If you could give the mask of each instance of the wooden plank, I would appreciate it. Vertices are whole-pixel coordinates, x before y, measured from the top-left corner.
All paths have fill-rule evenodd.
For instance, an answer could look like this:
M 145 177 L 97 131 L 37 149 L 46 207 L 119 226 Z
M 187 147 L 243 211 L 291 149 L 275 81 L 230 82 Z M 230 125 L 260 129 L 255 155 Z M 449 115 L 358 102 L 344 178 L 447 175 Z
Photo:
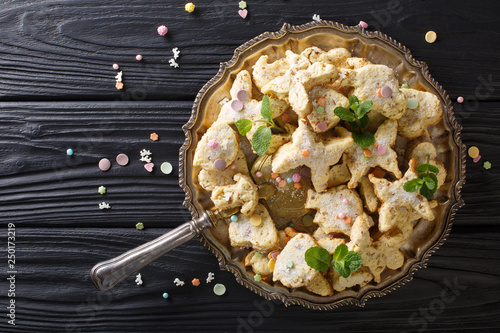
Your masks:
M 419 271 L 413 281 L 384 297 L 369 300 L 365 308 L 347 307 L 325 312 L 308 310 L 295 306 L 286 308 L 282 305 L 266 301 L 237 283 L 231 273 L 219 271 L 215 257 L 195 240 L 172 251 L 142 271 L 144 286 L 136 286 L 132 276 L 111 292 L 103 293 L 96 290 L 88 279 L 89 269 L 97 262 L 111 257 L 160 235 L 165 229 L 150 228 L 140 231 L 130 228 L 17 228 L 17 259 L 16 291 L 17 327 L 8 326 L 4 320 L 0 321 L 0 331 L 5 332 L 112 332 L 123 331 L 151 332 L 180 331 L 230 332 L 238 331 L 245 332 L 246 322 L 253 331 L 322 331 L 329 326 L 341 331 L 364 332 L 368 330 L 388 332 L 417 331 L 426 323 L 429 332 L 460 331 L 466 327 L 470 329 L 492 331 L 500 327 L 499 284 L 498 256 L 490 250 L 500 246 L 500 234 L 470 231 L 466 234 L 453 234 L 443 247 L 431 258 L 428 268 Z M 212 293 L 213 283 L 223 283 L 227 288 L 227 294 L 220 298 Z M 215 281 L 208 285 L 204 281 L 209 271 L 215 273 Z M 446 290 L 449 283 L 458 285 L 455 297 Z M 177 277 L 187 282 L 184 287 L 175 287 L 173 280 Z M 196 277 L 203 281 L 199 287 L 190 286 L 190 280 Z M 269 315 L 260 315 L 259 306 L 269 309 Z M 170 292 L 168 301 L 162 298 L 163 292 Z M 3 305 L 7 297 L 3 292 L 0 296 Z M 447 303 L 441 301 L 443 290 Z M 72 258 L 62 262 L 61 258 Z
M 371 25 L 371 29 L 380 29 L 411 49 L 416 58 L 428 63 L 432 74 L 454 98 L 459 95 L 474 96 L 476 86 L 482 83 L 480 77 L 487 78 L 490 74 L 493 82 L 500 82 L 500 66 L 498 60 L 500 44 L 491 42 L 497 39 L 500 28 L 493 24 L 500 9 L 500 3 L 494 0 L 484 1 L 480 4 L 463 2 L 458 6 L 451 6 L 445 1 L 434 1 L 431 7 L 417 0 L 392 2 L 397 6 L 389 7 L 389 3 L 358 0 L 332 3 L 328 0 L 318 0 L 313 3 L 297 0 L 293 0 L 278 4 L 263 0 L 252 1 L 249 5 L 249 16 L 246 21 L 237 15 L 237 3 L 206 0 L 196 1 L 196 14 L 187 14 L 179 1 L 150 0 L 146 2 L 103 2 L 94 0 L 61 1 L 43 0 L 8 1 L 0 9 L 0 28 L 2 35 L 0 42 L 0 99 L 5 100 L 33 99 L 38 100 L 111 100 L 121 98 L 127 93 L 115 90 L 113 63 L 120 63 L 127 91 L 149 100 L 175 99 L 192 100 L 201 87 L 217 72 L 220 63 L 230 59 L 236 47 L 266 31 L 278 31 L 283 23 L 302 24 L 311 20 L 314 13 L 320 14 L 323 19 L 356 26 L 361 18 Z M 178 47 L 181 51 L 178 70 L 168 66 L 172 47 Z M 429 30 L 437 30 L 438 40 L 434 45 L 424 42 L 424 34 Z M 165 38 L 156 34 L 156 26 L 165 24 L 171 29 Z M 487 95 L 486 100 L 500 100 L 498 85 L 496 91 Z M 141 63 L 134 59 L 138 52 L 145 57 Z

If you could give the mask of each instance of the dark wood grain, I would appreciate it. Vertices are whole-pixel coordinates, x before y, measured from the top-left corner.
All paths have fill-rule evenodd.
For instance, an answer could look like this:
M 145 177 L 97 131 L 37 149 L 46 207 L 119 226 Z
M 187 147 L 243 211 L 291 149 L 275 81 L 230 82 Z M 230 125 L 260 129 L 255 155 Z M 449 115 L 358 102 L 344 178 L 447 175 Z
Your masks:
M 7 324 L 4 307 L 9 300 L 5 280 L 0 286 L 0 332 L 324 332 L 328 331 L 351 332 L 495 332 L 500 330 L 500 234 L 497 208 L 500 204 L 498 146 L 500 139 L 500 55 L 498 15 L 500 7 L 499 1 L 400 1 L 399 6 L 390 7 L 391 1 L 354 0 L 350 1 L 248 0 L 248 19 L 238 17 L 238 1 L 195 1 L 197 11 L 190 15 L 183 10 L 184 2 L 159 0 L 96 1 L 5 0 L 0 7 L 0 218 L 3 238 L 8 222 L 16 224 L 17 269 L 16 280 L 16 327 Z M 286 307 L 266 301 L 238 284 L 231 273 L 220 271 L 216 258 L 195 240 L 169 253 L 141 271 L 145 284 L 139 288 L 131 277 L 109 293 L 98 292 L 89 281 L 89 269 L 95 264 L 153 239 L 190 218 L 181 204 L 185 195 L 178 186 L 178 150 L 185 138 L 180 127 L 188 120 L 196 92 L 218 71 L 219 63 L 230 59 L 236 47 L 265 31 L 277 31 L 283 23 L 300 24 L 310 21 L 313 14 L 349 25 L 364 20 L 408 47 L 416 59 L 427 62 L 432 75 L 453 97 L 465 96 L 465 104 L 454 103 L 456 116 L 464 128 L 462 134 L 465 145 L 478 145 L 483 159 L 477 164 L 467 159 L 467 182 L 462 191 L 466 206 L 457 213 L 451 235 L 412 282 L 382 298 L 369 300 L 365 308 L 346 307 L 328 312 L 310 311 L 300 307 Z M 227 285 L 227 294 L 218 298 L 204 281 L 209 271 L 216 273 L 216 282 Z M 138 159 L 140 149 L 151 149 L 157 170 L 149 174 Z M 440 309 L 442 293 L 450 297 L 446 284 L 455 281 L 460 285 L 455 299 Z M 124 74 L 125 91 L 115 90 L 113 63 L 119 63 Z M 181 50 L 178 70 L 167 65 L 174 46 Z M 114 162 L 110 171 L 102 173 L 96 163 L 105 156 Z M 174 164 L 174 174 L 165 176 L 157 169 L 164 160 Z M 122 168 L 113 161 L 118 153 L 126 153 L 132 161 Z M 438 42 L 429 45 L 423 38 L 428 29 L 438 32 Z M 159 37 L 155 29 L 164 23 L 170 30 L 166 37 Z M 105 200 L 113 209 L 101 212 L 97 205 Z M 173 280 L 178 277 L 186 281 L 186 287 L 174 287 Z M 203 281 L 201 287 L 192 287 L 188 281 L 196 277 Z M 273 313 L 261 316 L 259 306 L 270 307 Z M 151 131 L 161 135 L 157 143 L 148 139 Z M 101 184 L 109 189 L 104 197 L 96 192 Z M 141 232 L 133 227 L 141 220 L 147 227 Z M 487 159 L 494 165 L 490 171 L 481 166 Z M 72 158 L 64 153 L 69 146 L 76 151 Z M 6 254 L 6 240 L 0 241 L 0 249 Z M 141 63 L 134 59 L 139 53 L 145 57 Z M 169 300 L 162 299 L 163 292 L 170 292 Z

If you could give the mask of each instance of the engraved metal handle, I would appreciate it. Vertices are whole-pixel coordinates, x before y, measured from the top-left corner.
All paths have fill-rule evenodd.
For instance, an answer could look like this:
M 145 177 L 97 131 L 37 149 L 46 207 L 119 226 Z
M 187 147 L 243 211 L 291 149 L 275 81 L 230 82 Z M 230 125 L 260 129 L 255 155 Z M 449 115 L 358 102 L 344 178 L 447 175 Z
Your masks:
M 130 250 L 115 258 L 98 263 L 92 268 L 90 276 L 96 287 L 103 292 L 111 289 L 127 277 L 143 268 L 152 262 L 178 246 L 185 243 L 193 238 L 200 233 L 203 229 L 212 227 L 213 225 L 209 216 L 205 213 L 199 218 L 185 223 L 171 231 L 153 240 L 134 249 Z

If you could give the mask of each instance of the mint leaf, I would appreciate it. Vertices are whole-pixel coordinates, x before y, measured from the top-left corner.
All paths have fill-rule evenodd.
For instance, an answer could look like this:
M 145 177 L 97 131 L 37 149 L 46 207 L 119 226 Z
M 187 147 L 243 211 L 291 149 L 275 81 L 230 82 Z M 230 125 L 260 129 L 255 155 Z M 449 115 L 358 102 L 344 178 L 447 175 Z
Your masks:
M 439 170 L 436 166 L 429 164 L 428 170 L 432 172 L 437 174 L 438 172 L 439 174 Z
M 375 137 L 371 133 L 367 132 L 360 134 L 356 132 L 352 132 L 352 136 L 355 143 L 361 147 L 364 148 L 371 146 L 375 141 Z
M 427 172 L 429 168 L 429 164 L 419 164 L 417 167 L 417 171 L 421 173 L 426 172 Z
M 356 115 L 358 119 L 361 119 L 370 109 L 373 105 L 373 102 L 371 101 L 365 101 L 357 107 L 356 111 Z
M 357 107 L 358 103 L 359 105 L 359 100 L 356 95 L 351 95 L 349 98 L 349 103 L 350 107 L 354 109 L 353 106 Z
M 429 176 L 423 176 L 422 179 L 424 180 L 425 184 L 429 190 L 434 190 L 436 187 L 437 183 L 434 179 Z M 436 176 L 433 174 L 432 174 L 432 175 Z
M 348 266 L 347 268 L 346 265 L 345 261 L 336 261 L 333 265 L 333 267 L 342 277 L 347 278 L 349 277 L 351 272 Z
M 240 134 L 244 136 L 251 130 L 252 126 L 252 121 L 251 121 L 247 119 L 241 119 L 237 121 L 236 120 L 235 124 Z
M 354 128 L 358 128 L 359 126 L 358 122 L 356 121 L 352 121 L 354 122 L 349 122 L 350 125 Z
M 436 188 L 432 189 L 434 190 L 429 189 L 425 182 L 420 189 L 420 194 L 427 198 L 428 200 L 432 199 L 433 196 L 436 190 Z
M 367 114 L 364 115 L 364 116 L 360 118 L 361 129 L 362 128 L 363 128 L 367 126 L 369 121 L 369 118 Z
M 346 255 L 347 255 L 349 251 L 347 246 L 344 244 L 339 244 L 336 248 L 332 256 L 332 259 L 337 261 L 339 260 L 343 260 Z
M 269 122 L 272 122 L 272 115 L 271 110 L 269 97 L 268 95 L 264 95 L 262 99 L 261 108 L 260 112 L 264 119 Z
M 334 110 L 335 115 L 336 115 L 341 119 L 349 122 L 353 122 L 357 120 L 356 119 L 353 112 L 345 108 L 341 107 L 336 107 Z
M 271 128 L 266 126 L 260 126 L 253 135 L 252 138 L 252 144 L 255 151 L 259 156 L 265 154 L 268 149 L 269 148 L 272 136 Z
M 349 251 L 345 258 L 346 264 L 352 274 L 354 272 L 361 267 L 362 263 L 362 258 L 360 254 L 356 252 L 352 251 Z
M 403 185 L 403 189 L 407 192 L 415 192 L 419 190 L 423 186 L 424 182 L 423 180 L 419 178 L 416 178 L 407 182 Z
M 319 271 L 326 271 L 329 267 L 332 257 L 326 249 L 319 247 L 310 247 L 305 253 L 305 260 L 308 265 L 312 268 Z

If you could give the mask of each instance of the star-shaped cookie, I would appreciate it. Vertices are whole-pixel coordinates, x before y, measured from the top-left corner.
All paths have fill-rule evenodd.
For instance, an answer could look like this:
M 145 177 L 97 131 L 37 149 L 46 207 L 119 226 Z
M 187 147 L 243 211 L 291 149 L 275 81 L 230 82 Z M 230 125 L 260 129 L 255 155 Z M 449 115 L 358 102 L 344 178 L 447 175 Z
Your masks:
M 374 185 L 375 193 L 382 203 L 379 212 L 379 230 L 385 232 L 394 227 L 398 227 L 399 229 L 403 229 L 405 225 L 416 219 L 423 218 L 427 219 L 431 221 L 435 218 L 429 201 L 418 192 L 407 192 L 403 189 L 403 185 L 407 182 L 418 177 L 416 173 L 417 162 L 414 158 L 409 161 L 409 167 L 403 178 L 393 182 L 390 182 L 383 178 L 378 178 L 371 174 L 368 175 L 370 180 Z
M 406 153 L 406 158 L 409 160 L 413 158 L 417 160 L 417 164 L 427 163 L 435 166 L 440 170 L 436 175 L 438 182 L 438 188 L 442 186 L 445 182 L 447 173 L 446 169 L 444 165 L 441 161 L 437 160 L 437 150 L 435 146 L 431 142 L 423 141 L 426 139 L 418 139 L 413 141 L 408 147 Z
M 300 119 L 298 129 L 292 134 L 292 141 L 280 147 L 276 152 L 273 158 L 272 165 L 273 172 L 279 173 L 288 171 L 302 165 L 308 166 L 311 170 L 311 179 L 314 187 L 317 192 L 326 192 L 330 166 L 337 163 L 345 150 L 353 145 L 353 140 L 351 136 L 340 138 L 332 138 L 326 141 L 320 140 L 315 133 L 310 130 L 305 119 Z
M 315 46 L 306 49 L 300 54 L 307 58 L 311 63 L 320 62 L 324 62 L 333 65 L 337 67 L 346 67 L 349 65 L 346 63 L 347 59 L 351 57 L 351 53 L 347 49 L 343 48 L 335 48 L 330 50 L 326 52 Z
M 312 112 L 307 117 L 308 120 L 313 130 L 318 133 L 323 133 L 339 123 L 340 119 L 334 112 L 335 108 L 341 106 L 339 107 L 349 108 L 349 101 L 345 96 L 338 92 L 330 85 L 320 85 L 315 87 L 309 92 L 309 96 L 312 106 Z M 321 100 L 321 105 L 317 104 Z
M 397 133 L 397 120 L 388 119 L 378 128 L 375 134 L 375 143 L 377 147 L 373 145 L 366 148 L 363 148 L 356 144 L 349 148 L 345 153 L 347 160 L 347 164 L 352 176 L 348 184 L 349 189 L 357 187 L 359 180 L 372 168 L 378 166 L 394 174 L 397 178 L 401 178 L 402 174 L 398 167 L 397 154 L 392 148 L 395 144 Z M 342 136 L 351 134 L 342 127 L 337 127 L 336 130 Z M 365 151 L 369 151 L 370 157 L 367 157 Z

